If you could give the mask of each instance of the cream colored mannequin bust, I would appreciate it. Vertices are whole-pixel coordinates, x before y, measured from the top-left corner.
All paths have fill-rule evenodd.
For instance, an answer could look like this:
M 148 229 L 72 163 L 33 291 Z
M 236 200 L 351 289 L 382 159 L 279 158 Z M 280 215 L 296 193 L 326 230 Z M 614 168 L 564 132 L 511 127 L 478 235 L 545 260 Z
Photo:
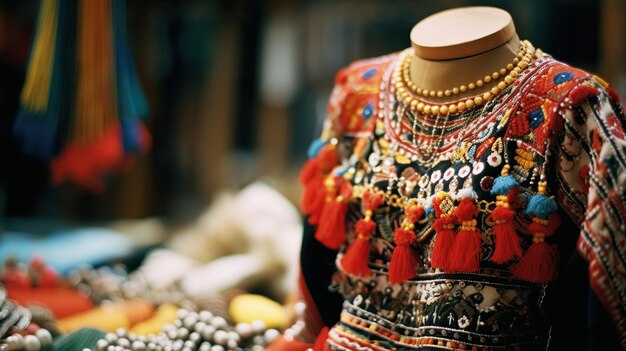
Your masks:
M 410 36 L 415 57 L 411 61 L 411 79 L 417 86 L 432 90 L 443 90 L 468 84 L 484 77 L 512 62 L 520 48 L 520 41 L 515 31 L 515 27 L 511 16 L 504 10 L 492 7 L 464 7 L 443 11 L 432 15 L 422 20 L 413 27 Z M 480 88 L 443 99 L 443 101 L 451 101 L 462 97 L 478 95 L 489 90 L 491 86 L 487 85 Z

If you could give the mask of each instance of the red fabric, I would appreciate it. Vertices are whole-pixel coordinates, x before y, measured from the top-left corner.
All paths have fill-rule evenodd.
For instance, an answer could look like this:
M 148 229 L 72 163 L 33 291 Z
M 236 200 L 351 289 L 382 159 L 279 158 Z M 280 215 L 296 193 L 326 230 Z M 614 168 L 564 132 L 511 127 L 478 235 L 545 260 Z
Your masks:
M 55 317 L 59 319 L 89 310 L 94 307 L 90 299 L 85 295 L 75 290 L 61 287 L 45 288 L 15 287 L 7 286 L 8 298 L 16 301 L 21 305 L 26 306 L 30 304 L 35 304 L 43 306 L 51 310 Z

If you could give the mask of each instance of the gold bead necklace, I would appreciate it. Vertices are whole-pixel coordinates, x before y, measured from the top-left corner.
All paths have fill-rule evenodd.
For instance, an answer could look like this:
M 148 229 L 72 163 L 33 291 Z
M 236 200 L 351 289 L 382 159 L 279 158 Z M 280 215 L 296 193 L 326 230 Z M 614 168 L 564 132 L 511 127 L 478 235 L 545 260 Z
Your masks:
M 437 91 L 418 88 L 410 79 L 410 66 L 413 55 L 410 48 L 405 51 L 400 63 L 396 68 L 393 75 L 393 82 L 398 98 L 404 102 L 411 110 L 433 115 L 444 115 L 457 113 L 485 103 L 491 100 L 515 81 L 520 74 L 533 60 L 536 56 L 540 56 L 541 52 L 535 49 L 530 42 L 525 40 L 521 42 L 521 50 L 510 64 L 489 76 L 486 76 L 478 81 L 443 91 Z M 484 86 L 485 82 L 489 83 L 501 77 L 504 77 L 488 91 L 476 96 L 445 103 L 435 103 L 421 99 L 420 95 L 437 98 L 455 95 Z

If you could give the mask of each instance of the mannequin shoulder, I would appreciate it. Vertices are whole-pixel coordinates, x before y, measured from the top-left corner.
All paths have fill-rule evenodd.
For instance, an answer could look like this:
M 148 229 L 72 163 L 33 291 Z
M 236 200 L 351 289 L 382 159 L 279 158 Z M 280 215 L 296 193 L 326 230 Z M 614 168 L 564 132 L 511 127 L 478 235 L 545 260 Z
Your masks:
M 334 87 L 329 100 L 327 115 L 331 121 L 336 134 L 348 135 L 371 130 L 378 108 L 380 97 L 381 85 L 385 84 L 385 79 L 389 79 L 390 70 L 398 58 L 398 53 L 373 58 L 358 60 L 339 70 L 335 78 Z
M 525 143 L 540 154 L 545 153 L 546 143 L 553 135 L 557 134 L 563 129 L 563 125 L 568 116 L 564 111 L 571 109 L 587 98 L 601 93 L 602 86 L 598 84 L 599 78 L 587 72 L 551 58 L 547 57 L 534 65 L 525 76 L 518 80 L 522 85 L 519 91 L 520 96 L 519 103 L 514 106 L 511 115 L 506 134 L 506 138 L 512 138 Z

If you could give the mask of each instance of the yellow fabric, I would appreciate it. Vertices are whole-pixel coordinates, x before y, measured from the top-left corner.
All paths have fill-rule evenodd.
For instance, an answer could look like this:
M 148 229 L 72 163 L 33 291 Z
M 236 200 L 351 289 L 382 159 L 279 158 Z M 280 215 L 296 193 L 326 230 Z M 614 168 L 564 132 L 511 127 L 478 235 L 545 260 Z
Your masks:
M 229 311 L 235 323 L 250 323 L 255 320 L 262 320 L 268 328 L 277 328 L 281 329 L 287 327 L 288 321 L 288 314 L 285 308 L 278 303 L 264 296 L 251 294 L 243 294 L 234 298 L 231 302 L 229 307 Z

